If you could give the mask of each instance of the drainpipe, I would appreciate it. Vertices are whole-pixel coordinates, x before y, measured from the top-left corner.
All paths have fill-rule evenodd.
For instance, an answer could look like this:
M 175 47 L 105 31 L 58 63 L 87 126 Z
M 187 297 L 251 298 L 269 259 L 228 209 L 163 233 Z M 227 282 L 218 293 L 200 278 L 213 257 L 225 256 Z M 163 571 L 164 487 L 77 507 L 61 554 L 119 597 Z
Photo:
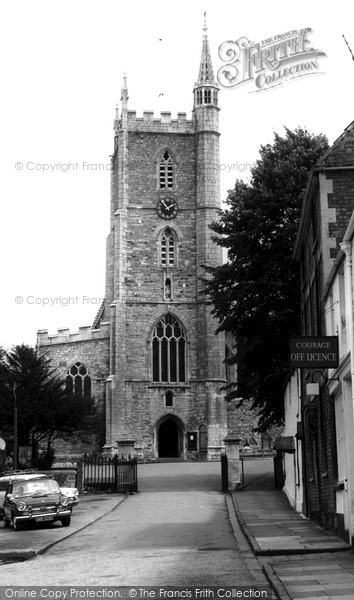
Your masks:
M 341 249 L 345 254 L 345 285 L 346 317 L 348 324 L 348 344 L 350 352 L 351 383 L 352 397 L 352 436 L 354 436 L 354 330 L 353 307 L 353 284 L 352 261 L 352 241 L 345 241 L 339 244 Z M 354 547 L 354 517 L 353 508 L 351 508 L 350 523 L 350 532 L 352 547 Z M 349 506 L 353 505 L 354 498 L 349 497 Z M 351 483 L 352 478 L 350 473 L 350 489 L 352 488 Z

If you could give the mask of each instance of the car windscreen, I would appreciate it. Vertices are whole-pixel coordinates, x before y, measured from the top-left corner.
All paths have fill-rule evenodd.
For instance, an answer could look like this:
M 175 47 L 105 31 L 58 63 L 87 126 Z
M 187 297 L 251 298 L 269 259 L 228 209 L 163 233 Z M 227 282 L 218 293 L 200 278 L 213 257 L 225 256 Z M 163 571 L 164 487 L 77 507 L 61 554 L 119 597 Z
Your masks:
M 12 494 L 15 498 L 17 497 L 32 496 L 44 496 L 60 492 L 58 484 L 54 480 L 46 479 L 41 480 L 37 480 L 21 481 L 13 484 Z

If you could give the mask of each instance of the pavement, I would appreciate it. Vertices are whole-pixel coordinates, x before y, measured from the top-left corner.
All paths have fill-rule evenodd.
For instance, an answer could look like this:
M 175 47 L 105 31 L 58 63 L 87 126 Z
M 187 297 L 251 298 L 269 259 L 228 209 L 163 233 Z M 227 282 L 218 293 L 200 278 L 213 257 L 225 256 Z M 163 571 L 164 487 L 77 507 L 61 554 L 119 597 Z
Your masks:
M 236 516 L 252 550 L 279 599 L 312 600 L 354 600 L 354 557 L 349 546 L 336 536 L 330 534 L 310 520 L 299 514 L 292 508 L 283 492 L 275 489 L 271 462 L 268 469 L 261 469 L 254 460 L 253 466 L 246 463 L 246 469 L 253 472 L 244 489 L 231 494 Z
M 79 504 L 73 507 L 71 523 L 70 527 L 64 527 L 58 522 L 46 527 L 41 526 L 34 528 L 24 529 L 17 533 L 11 529 L 2 527 L 4 523 L 0 522 L 0 563 L 7 562 L 13 560 L 25 560 L 42 554 L 54 545 L 63 540 L 86 528 L 91 524 L 114 510 L 119 504 L 125 500 L 125 495 L 116 495 L 112 496 L 106 495 L 82 494 L 80 497 Z
M 282 492 L 274 490 L 272 460 L 247 463 L 246 484 L 244 489 L 225 496 L 232 528 L 248 572 L 256 578 L 263 571 L 279 600 L 354 600 L 354 557 L 349 546 L 294 510 Z M 73 509 L 72 525 L 68 528 L 55 527 L 17 532 L 0 527 L 0 561 L 25 559 L 42 554 L 60 541 L 84 529 L 90 524 L 111 512 L 125 500 L 124 496 L 86 495 L 81 497 L 79 505 Z M 166 473 L 161 473 L 161 482 L 156 468 L 156 475 L 149 490 L 149 478 L 146 482 L 146 492 L 166 496 Z M 179 490 L 180 480 L 174 478 L 174 469 L 170 468 L 168 475 L 170 491 L 187 493 L 194 479 L 184 478 L 185 488 Z M 203 485 L 209 486 L 206 480 Z

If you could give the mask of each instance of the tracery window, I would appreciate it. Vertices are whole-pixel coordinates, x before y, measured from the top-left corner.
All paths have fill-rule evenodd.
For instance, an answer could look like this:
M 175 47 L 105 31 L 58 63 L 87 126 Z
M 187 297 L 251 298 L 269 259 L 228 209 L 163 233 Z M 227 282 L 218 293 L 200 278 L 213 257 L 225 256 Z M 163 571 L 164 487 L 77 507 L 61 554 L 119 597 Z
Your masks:
M 161 239 L 161 248 L 160 253 L 161 261 L 161 265 L 166 266 L 174 266 L 176 261 L 176 237 L 173 231 L 168 227 L 162 232 Z
M 160 160 L 159 165 L 159 187 L 162 189 L 170 189 L 173 187 L 174 169 L 174 165 L 172 156 L 168 150 L 166 150 Z
M 82 362 L 77 362 L 70 367 L 67 373 L 66 378 L 66 390 L 70 393 L 75 397 L 80 398 L 91 398 L 91 377 L 88 369 Z
M 178 383 L 186 381 L 186 342 L 184 329 L 178 320 L 170 313 L 166 313 L 158 322 L 154 328 L 152 336 L 152 373 L 154 382 Z

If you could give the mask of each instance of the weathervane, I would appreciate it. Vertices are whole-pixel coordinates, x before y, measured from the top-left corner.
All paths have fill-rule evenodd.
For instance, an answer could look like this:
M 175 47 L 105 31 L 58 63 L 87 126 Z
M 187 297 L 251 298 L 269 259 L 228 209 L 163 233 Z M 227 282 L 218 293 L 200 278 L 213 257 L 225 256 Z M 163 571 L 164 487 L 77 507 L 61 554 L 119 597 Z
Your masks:
M 203 30 L 205 33 L 206 35 L 207 31 L 207 27 L 206 16 L 206 11 L 204 11 L 204 25 Z

